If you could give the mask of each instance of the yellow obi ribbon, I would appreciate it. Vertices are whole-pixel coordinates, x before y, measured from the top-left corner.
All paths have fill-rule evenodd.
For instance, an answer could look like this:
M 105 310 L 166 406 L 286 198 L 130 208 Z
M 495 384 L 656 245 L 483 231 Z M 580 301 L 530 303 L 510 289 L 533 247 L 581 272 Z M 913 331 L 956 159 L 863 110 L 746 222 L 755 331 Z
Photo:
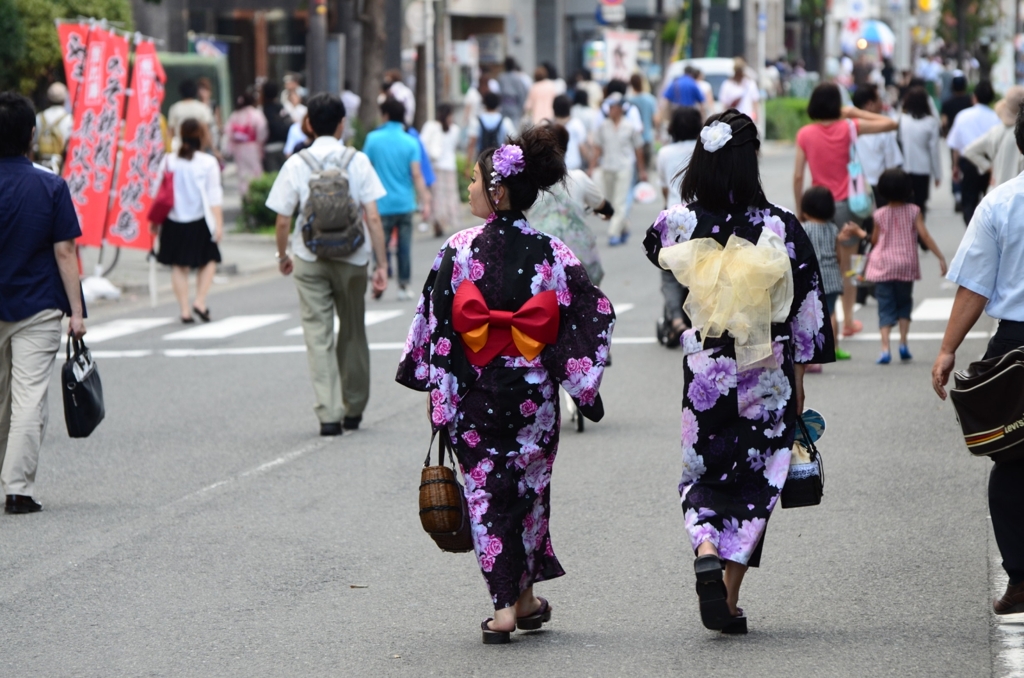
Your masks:
M 771 343 L 771 325 L 775 316 L 786 317 L 793 298 L 791 264 L 783 241 L 776 234 L 764 236 L 758 245 L 732 234 L 724 248 L 712 238 L 700 238 L 662 249 L 659 256 L 660 267 L 672 272 L 680 283 L 690 290 L 683 307 L 704 339 L 718 338 L 727 332 L 735 339 L 737 367 L 739 371 L 758 366 L 776 366 Z

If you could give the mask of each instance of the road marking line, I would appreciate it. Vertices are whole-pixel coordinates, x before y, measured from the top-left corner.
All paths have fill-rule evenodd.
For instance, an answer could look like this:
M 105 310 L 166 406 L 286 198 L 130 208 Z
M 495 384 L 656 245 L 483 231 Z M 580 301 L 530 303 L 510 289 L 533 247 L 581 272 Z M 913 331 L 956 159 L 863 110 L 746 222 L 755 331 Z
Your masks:
M 171 505 L 179 504 L 201 496 L 213 490 L 236 482 L 241 479 L 259 475 L 279 466 L 289 463 L 308 453 L 326 445 L 331 441 L 327 439 L 322 439 L 305 445 L 274 459 L 230 477 L 220 480 L 182 497 L 175 501 Z
M 406 312 L 399 310 L 370 310 L 365 312 L 364 319 L 365 326 L 375 325 L 400 316 Z M 283 336 L 303 336 L 303 330 L 301 326 L 287 330 Z M 340 327 L 340 319 L 335 315 L 334 322 L 334 332 L 337 333 Z
M 993 676 L 1000 678 L 1024 678 L 1024 614 L 1000 616 L 993 615 L 995 622 L 993 632 L 999 646 L 995 650 L 995 660 L 998 665 L 993 667 Z M 1000 597 L 1006 589 L 1008 578 L 1001 565 L 1001 559 L 996 552 L 989 560 L 990 574 L 994 597 Z
M 217 321 L 165 335 L 162 339 L 169 340 L 216 339 L 229 337 L 282 321 L 288 318 L 288 314 L 270 314 L 266 315 L 253 315 L 233 316 Z
M 944 332 L 910 332 L 908 335 L 908 341 L 927 341 L 942 340 L 944 336 Z M 862 332 L 850 337 L 843 337 L 840 342 L 853 341 L 880 341 L 881 337 L 880 333 L 866 333 Z M 991 333 L 983 331 L 973 331 L 966 334 L 965 339 L 990 339 Z M 890 338 L 894 341 L 898 340 L 899 335 L 897 331 L 893 331 Z
M 89 327 L 87 333 L 88 344 L 91 345 L 132 334 L 145 331 L 171 323 L 174 318 L 137 318 L 133 319 L 119 319 Z
M 941 298 L 926 298 L 913 310 L 911 317 L 913 321 L 947 321 L 951 314 L 954 299 L 951 297 L 943 297 Z
M 835 307 L 835 311 L 838 323 L 842 323 L 844 320 L 844 313 L 842 305 L 842 301 L 841 296 L 837 301 Z M 855 313 L 863 308 L 863 304 L 855 303 L 854 308 Z
M 152 350 L 141 350 L 106 351 L 100 350 L 94 351 L 90 350 L 91 355 L 97 359 L 128 358 L 132 358 L 147 357 L 153 354 Z
M 619 337 L 612 335 L 612 344 L 650 344 L 657 343 L 657 339 L 654 337 Z
M 613 303 L 613 309 L 617 315 L 623 314 L 635 308 L 635 304 L 630 303 L 616 304 Z
M 246 347 L 238 348 L 204 349 L 169 349 L 162 352 L 164 356 L 173 358 L 190 357 L 204 357 L 246 355 L 257 355 L 291 353 L 303 353 L 307 351 L 305 345 L 291 345 L 287 346 Z

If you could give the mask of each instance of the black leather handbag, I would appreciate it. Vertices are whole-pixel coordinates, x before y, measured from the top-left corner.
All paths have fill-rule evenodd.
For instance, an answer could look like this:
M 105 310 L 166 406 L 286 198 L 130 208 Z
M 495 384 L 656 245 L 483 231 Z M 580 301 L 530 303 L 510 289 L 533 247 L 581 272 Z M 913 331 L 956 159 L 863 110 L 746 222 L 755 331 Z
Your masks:
M 73 438 L 87 438 L 103 419 L 105 414 L 101 380 L 97 369 L 90 352 L 83 340 L 70 335 L 67 343 L 66 360 L 61 373 L 65 419 L 68 435 Z M 72 356 L 72 344 L 75 350 Z
M 954 386 L 950 392 L 950 397 L 963 433 L 968 450 L 972 455 L 980 457 L 990 456 L 999 461 L 1009 461 L 1024 458 L 1024 350 L 1015 349 L 1003 355 L 971 363 L 965 370 L 954 373 Z
M 782 508 L 793 508 L 820 505 L 823 495 L 823 485 L 824 477 L 821 456 L 812 439 L 802 418 L 798 415 L 797 423 L 803 434 L 803 439 L 808 442 L 805 446 L 810 457 L 810 463 L 790 464 L 788 475 L 782 490 L 780 499 Z

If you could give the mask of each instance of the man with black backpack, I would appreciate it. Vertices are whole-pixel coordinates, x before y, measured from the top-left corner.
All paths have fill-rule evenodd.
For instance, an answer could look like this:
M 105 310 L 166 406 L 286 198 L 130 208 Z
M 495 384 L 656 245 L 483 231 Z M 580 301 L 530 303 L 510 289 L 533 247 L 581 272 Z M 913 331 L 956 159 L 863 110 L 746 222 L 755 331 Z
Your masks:
M 513 136 L 516 132 L 514 123 L 499 110 L 502 104 L 499 96 L 495 93 L 487 91 L 484 95 L 482 100 L 485 110 L 476 118 L 469 121 L 467 132 L 467 151 L 469 158 L 466 168 L 467 176 L 471 175 L 477 156 L 485 150 L 499 147 L 509 136 Z
M 376 265 L 372 278 L 373 295 L 378 296 L 387 288 L 387 262 L 383 230 L 376 202 L 387 193 L 366 155 L 339 143 L 344 130 L 345 108 L 338 97 L 321 92 L 308 100 L 307 120 L 316 138 L 310 147 L 288 158 L 277 177 L 265 205 L 277 214 L 276 227 L 277 258 L 282 275 L 294 274 L 309 365 L 317 403 L 314 409 L 321 424 L 320 435 L 331 436 L 358 428 L 369 397 L 369 351 L 364 322 L 367 270 L 372 250 Z M 298 207 L 299 213 L 292 231 L 292 218 Z M 335 337 L 335 314 L 340 326 Z

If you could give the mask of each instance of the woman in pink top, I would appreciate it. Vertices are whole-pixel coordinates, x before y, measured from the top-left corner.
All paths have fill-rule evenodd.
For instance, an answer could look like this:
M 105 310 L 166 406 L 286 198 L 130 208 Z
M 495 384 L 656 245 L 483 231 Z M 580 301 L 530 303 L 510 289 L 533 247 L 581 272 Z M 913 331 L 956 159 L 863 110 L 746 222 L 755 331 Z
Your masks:
M 534 72 L 534 82 L 529 91 L 524 106 L 524 113 L 533 125 L 538 125 L 545 120 L 555 121 L 553 101 L 559 95 L 558 86 L 549 76 L 547 69 L 539 65 Z
M 876 363 L 887 364 L 891 363 L 890 338 L 892 328 L 898 321 L 900 333 L 899 353 L 902 362 L 912 360 L 907 343 L 913 300 L 913 282 L 921 278 L 918 254 L 918 238 L 938 257 L 941 276 L 946 276 L 947 266 L 944 257 L 927 230 L 921 210 L 913 201 L 914 193 L 911 177 L 901 169 L 889 169 L 881 175 L 877 187 L 880 196 L 889 202 L 873 213 L 874 227 L 871 236 L 872 245 L 864 277 L 875 284 L 875 295 L 877 299 L 882 352 Z M 857 229 L 860 237 L 867 236 L 862 230 Z
M 246 197 L 250 181 L 263 175 L 263 148 L 268 135 L 268 122 L 262 111 L 255 107 L 255 92 L 248 88 L 239 98 L 237 108 L 228 118 L 224 138 L 224 151 L 234 159 L 237 167 L 240 194 Z
M 848 201 L 850 177 L 847 168 L 850 156 L 850 147 L 858 135 L 882 133 L 896 130 L 897 123 L 888 117 L 852 107 L 843 107 L 839 87 L 833 83 L 823 83 L 814 88 L 806 111 L 813 122 L 800 129 L 796 138 L 796 154 L 793 184 L 795 204 L 799 210 L 804 189 L 804 171 L 809 165 L 812 185 L 826 187 L 832 192 L 836 205 L 834 222 L 841 228 L 848 222 L 861 223 L 849 208 Z M 849 277 L 844 277 L 844 288 L 842 297 L 843 313 L 843 336 L 851 336 L 862 329 L 862 324 L 852 318 L 856 292 Z M 850 259 L 859 242 L 855 239 L 840 242 L 840 268 L 844 273 L 850 270 Z M 803 216 L 798 213 L 798 218 L 803 220 Z

